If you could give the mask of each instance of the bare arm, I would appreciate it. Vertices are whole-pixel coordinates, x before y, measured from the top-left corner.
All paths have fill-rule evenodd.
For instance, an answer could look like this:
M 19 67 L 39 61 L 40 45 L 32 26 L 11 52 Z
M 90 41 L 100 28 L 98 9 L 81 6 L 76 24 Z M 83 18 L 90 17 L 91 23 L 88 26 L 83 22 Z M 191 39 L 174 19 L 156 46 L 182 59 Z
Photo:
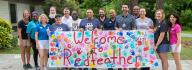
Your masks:
M 159 46 L 163 39 L 165 35 L 165 32 L 161 32 L 157 42 L 155 46 L 157 46 L 155 47 Z
M 178 38 L 176 46 L 178 47 L 181 43 L 181 32 L 178 32 L 177 34 L 177 38 Z

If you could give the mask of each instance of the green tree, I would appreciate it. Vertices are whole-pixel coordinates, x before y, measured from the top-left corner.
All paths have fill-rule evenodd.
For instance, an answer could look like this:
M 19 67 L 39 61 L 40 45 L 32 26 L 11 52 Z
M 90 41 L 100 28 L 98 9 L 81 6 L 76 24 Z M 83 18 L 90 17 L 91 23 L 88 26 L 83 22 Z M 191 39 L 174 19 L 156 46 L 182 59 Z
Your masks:
M 57 13 L 63 14 L 63 11 L 64 7 L 68 7 L 71 11 L 74 10 L 80 11 L 78 10 L 80 10 L 78 1 L 74 0 L 45 0 L 44 3 L 43 7 L 45 11 L 45 13 L 49 14 L 47 13 L 49 13 L 49 9 L 51 6 L 55 6 L 57 9 Z

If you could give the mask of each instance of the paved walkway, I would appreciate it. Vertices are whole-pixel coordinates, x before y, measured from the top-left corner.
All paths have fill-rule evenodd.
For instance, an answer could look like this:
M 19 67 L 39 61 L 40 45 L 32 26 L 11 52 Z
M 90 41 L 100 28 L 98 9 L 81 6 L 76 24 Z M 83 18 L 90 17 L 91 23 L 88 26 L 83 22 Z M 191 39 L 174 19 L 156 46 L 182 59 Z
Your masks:
M 0 70 L 23 70 L 21 61 L 20 56 L 19 54 L 0 54 Z M 184 70 L 192 70 L 192 60 L 183 60 L 181 61 L 183 69 Z M 169 70 L 176 70 L 175 67 L 174 61 L 173 60 L 169 60 Z M 151 69 L 154 70 L 162 70 L 160 65 L 159 68 L 155 69 Z M 32 60 L 32 57 L 31 60 L 31 64 L 34 64 Z M 106 69 L 98 69 L 101 70 L 108 70 Z M 57 70 L 55 69 L 48 69 L 51 70 Z M 36 70 L 34 69 L 28 69 L 31 70 Z
M 192 39 L 192 34 L 190 34 L 182 33 L 181 36 L 184 37 L 191 37 Z

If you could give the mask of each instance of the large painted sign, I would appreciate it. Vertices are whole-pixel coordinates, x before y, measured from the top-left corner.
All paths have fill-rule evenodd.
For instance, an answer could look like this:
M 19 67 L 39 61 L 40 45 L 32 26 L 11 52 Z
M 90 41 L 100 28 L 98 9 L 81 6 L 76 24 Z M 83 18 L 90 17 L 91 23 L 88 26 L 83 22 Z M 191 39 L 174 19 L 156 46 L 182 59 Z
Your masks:
M 90 68 L 130 68 L 151 67 L 157 67 L 158 65 L 158 61 L 156 57 L 155 52 L 153 49 L 154 43 L 154 36 L 152 32 L 148 31 L 138 31 L 135 30 L 131 31 L 119 31 L 121 32 L 115 31 L 86 31 L 82 32 L 78 31 L 60 32 L 52 32 L 50 33 L 49 50 L 49 59 L 48 64 L 49 62 L 49 67 L 68 67 L 85 68 L 83 67 Z

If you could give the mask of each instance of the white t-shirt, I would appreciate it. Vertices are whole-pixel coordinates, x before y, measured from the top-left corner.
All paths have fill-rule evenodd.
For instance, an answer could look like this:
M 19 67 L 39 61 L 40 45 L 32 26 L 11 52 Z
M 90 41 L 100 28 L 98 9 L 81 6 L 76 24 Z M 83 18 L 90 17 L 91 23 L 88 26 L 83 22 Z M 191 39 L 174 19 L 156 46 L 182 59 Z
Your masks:
M 78 20 L 72 20 L 70 25 L 69 28 L 73 31 L 78 31 L 79 30 L 79 26 L 81 21 L 81 19 L 76 19 Z
M 67 24 L 67 26 L 70 22 L 71 20 L 72 22 L 72 17 L 70 15 L 67 19 L 65 16 L 63 16 L 61 21 L 62 21 L 63 24 Z

